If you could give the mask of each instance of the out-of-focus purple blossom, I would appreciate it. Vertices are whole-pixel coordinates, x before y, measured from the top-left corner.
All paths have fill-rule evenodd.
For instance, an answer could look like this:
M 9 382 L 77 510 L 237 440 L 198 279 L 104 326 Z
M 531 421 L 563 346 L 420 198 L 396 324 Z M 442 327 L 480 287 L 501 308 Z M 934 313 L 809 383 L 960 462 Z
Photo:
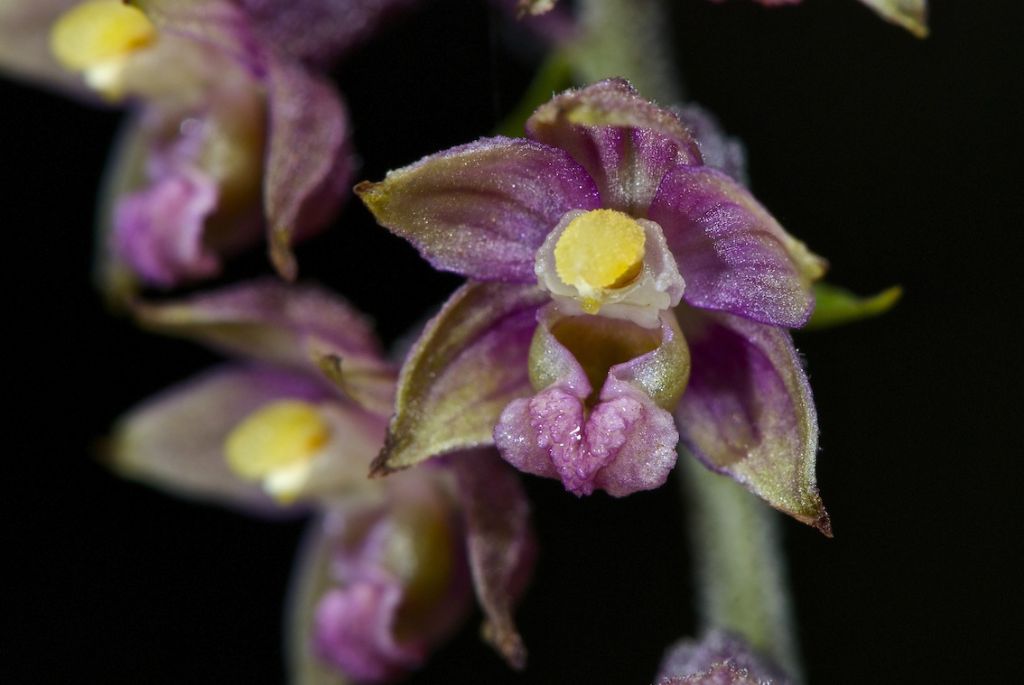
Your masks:
M 294 278 L 297 272 L 290 245 L 323 229 L 348 193 L 353 164 L 348 117 L 344 103 L 333 85 L 311 67 L 326 65 L 368 36 L 383 20 L 413 0 L 359 0 L 323 1 L 141 0 L 128 6 L 109 0 L 17 0 L 0 5 L 0 68 L 87 99 L 129 103 L 134 113 L 111 162 L 97 267 L 102 286 L 117 299 L 125 299 L 141 283 L 166 288 L 216 275 L 224 258 L 252 245 L 265 233 L 273 265 L 285 278 Z
M 149 328 L 199 340 L 230 355 L 236 360 L 169 390 L 132 410 L 119 422 L 111 442 L 112 466 L 124 475 L 188 497 L 217 502 L 263 516 L 318 512 L 297 564 L 290 601 L 290 660 L 294 682 L 318 682 L 312 675 L 338 673 L 362 682 L 387 682 L 419 667 L 466 617 L 473 587 L 487 618 L 485 634 L 514 666 L 522 667 L 526 653 L 512 620 L 513 606 L 532 568 L 533 549 L 528 506 L 515 473 L 490 450 L 468 450 L 447 455 L 444 463 L 383 480 L 368 480 L 365 472 L 382 445 L 394 391 L 395 367 L 382 357 L 373 334 L 362 317 L 342 301 L 318 289 L 262 280 L 177 302 L 138 306 L 137 316 Z
M 722 631 L 712 631 L 701 640 L 683 640 L 671 647 L 662 661 L 656 685 L 788 685 L 792 682 L 780 669 L 763 657 L 757 654 L 741 639 Z
M 410 466 L 447 449 L 496 444 L 505 459 L 526 472 L 560 479 L 570 491 L 585 495 L 598 488 L 617 496 L 662 485 L 673 465 L 679 439 L 709 468 L 727 474 L 781 510 L 828 533 L 829 525 L 814 482 L 817 427 L 809 386 L 786 329 L 803 325 L 813 309 L 811 282 L 821 276 L 826 264 L 788 234 L 734 176 L 742 177 L 741 156 L 708 119 L 691 109 L 702 143 L 677 114 L 644 100 L 623 80 L 610 80 L 559 95 L 538 109 L 526 124 L 528 139 L 489 138 L 434 155 L 355 189 L 380 223 L 411 242 L 435 267 L 470 277 L 414 345 L 399 380 L 397 411 L 375 470 L 385 472 Z M 704 163 L 702 150 L 727 172 Z

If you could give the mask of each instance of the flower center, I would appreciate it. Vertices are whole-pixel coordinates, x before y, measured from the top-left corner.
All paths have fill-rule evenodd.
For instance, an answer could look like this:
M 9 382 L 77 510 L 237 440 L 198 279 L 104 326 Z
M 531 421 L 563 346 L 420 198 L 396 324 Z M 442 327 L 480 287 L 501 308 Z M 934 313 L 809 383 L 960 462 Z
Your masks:
M 575 287 L 583 299 L 583 309 L 596 311 L 599 306 L 596 296 L 600 290 L 621 288 L 635 279 L 642 269 L 645 251 L 645 235 L 643 227 L 627 214 L 614 210 L 600 209 L 584 213 L 575 218 L 565 227 L 554 248 L 555 269 L 558 276 L 565 284 Z
M 53 25 L 50 36 L 50 47 L 55 57 L 68 69 L 83 72 L 89 85 L 110 96 L 117 96 L 119 79 L 126 58 L 138 50 L 150 45 L 157 37 L 157 31 L 149 19 L 140 9 L 117 0 L 92 0 L 78 5 L 61 15 Z
M 253 412 L 234 428 L 225 441 L 224 449 L 228 464 L 237 475 L 248 480 L 261 481 L 265 490 L 283 503 L 293 501 L 301 490 L 315 457 L 330 437 L 330 427 L 314 404 L 298 400 L 282 400 L 268 404 Z

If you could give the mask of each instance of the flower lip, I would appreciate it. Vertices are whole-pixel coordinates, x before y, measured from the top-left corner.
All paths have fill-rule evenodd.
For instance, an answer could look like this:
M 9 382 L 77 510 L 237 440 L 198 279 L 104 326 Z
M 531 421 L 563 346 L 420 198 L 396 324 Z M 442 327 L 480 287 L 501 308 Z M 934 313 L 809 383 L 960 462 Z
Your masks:
M 534 269 L 539 285 L 550 293 L 558 308 L 564 315 L 593 314 L 632 322 L 647 328 L 657 328 L 659 313 L 676 305 L 682 296 L 685 285 L 659 225 L 646 219 L 636 219 L 616 210 L 599 209 L 590 211 L 574 210 L 565 213 L 536 253 Z

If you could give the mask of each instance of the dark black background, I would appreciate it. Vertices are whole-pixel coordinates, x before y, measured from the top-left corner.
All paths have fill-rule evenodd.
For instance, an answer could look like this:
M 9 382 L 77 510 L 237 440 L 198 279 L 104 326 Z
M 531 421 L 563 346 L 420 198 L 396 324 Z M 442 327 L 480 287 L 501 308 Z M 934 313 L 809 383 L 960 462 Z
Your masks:
M 892 315 L 844 329 L 796 335 L 807 360 L 822 425 L 819 482 L 837 532 L 831 542 L 795 522 L 784 525 L 808 674 L 812 683 L 987 682 L 1019 671 L 1019 574 L 1012 558 L 1021 541 L 1016 505 L 1021 475 L 1021 261 L 1016 239 L 1021 231 L 1021 14 L 1017 0 L 934 3 L 931 38 L 923 42 L 881 22 L 854 0 L 819 0 L 798 8 L 770 11 L 737 2 L 720 5 L 691 0 L 677 2 L 677 54 L 691 93 L 747 143 L 754 191 L 786 227 L 832 261 L 831 279 L 866 293 L 899 282 L 907 294 Z M 301 523 L 272 524 L 173 499 L 111 476 L 93 459 L 93 446 L 117 415 L 132 403 L 214 361 L 213 355 L 181 342 L 148 337 L 105 312 L 89 283 L 93 198 L 118 117 L 5 81 L 0 86 L 5 302 L 3 502 L 4 506 L 3 660 L 7 683 L 281 683 L 280 610 Z M 524 675 L 511 674 L 477 638 L 475 619 L 414 682 L 647 683 L 665 645 L 695 629 L 682 507 L 676 485 L 617 501 L 601 495 L 578 501 L 554 483 L 528 478 L 542 549 L 537 577 L 519 614 L 532 659 Z M 503 47 L 507 32 L 483 3 L 435 2 L 349 59 L 337 74 L 352 110 L 364 177 L 373 178 L 430 152 L 486 134 L 519 94 L 531 63 Z M 353 201 L 330 234 L 298 252 L 305 274 L 331 284 L 375 317 L 389 341 L 458 282 L 428 270 L 411 249 L 381 231 Z M 232 276 L 266 270 L 260 254 L 237 264 Z

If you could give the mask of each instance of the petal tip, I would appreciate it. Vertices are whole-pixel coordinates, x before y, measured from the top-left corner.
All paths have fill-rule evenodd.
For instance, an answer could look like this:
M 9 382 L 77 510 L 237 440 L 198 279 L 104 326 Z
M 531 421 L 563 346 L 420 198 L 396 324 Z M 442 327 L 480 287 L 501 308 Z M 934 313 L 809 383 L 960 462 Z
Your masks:
M 482 627 L 482 635 L 484 640 L 495 648 L 512 669 L 519 671 L 525 670 L 527 661 L 527 650 L 519 633 L 508 627 L 503 628 L 488 620 Z

